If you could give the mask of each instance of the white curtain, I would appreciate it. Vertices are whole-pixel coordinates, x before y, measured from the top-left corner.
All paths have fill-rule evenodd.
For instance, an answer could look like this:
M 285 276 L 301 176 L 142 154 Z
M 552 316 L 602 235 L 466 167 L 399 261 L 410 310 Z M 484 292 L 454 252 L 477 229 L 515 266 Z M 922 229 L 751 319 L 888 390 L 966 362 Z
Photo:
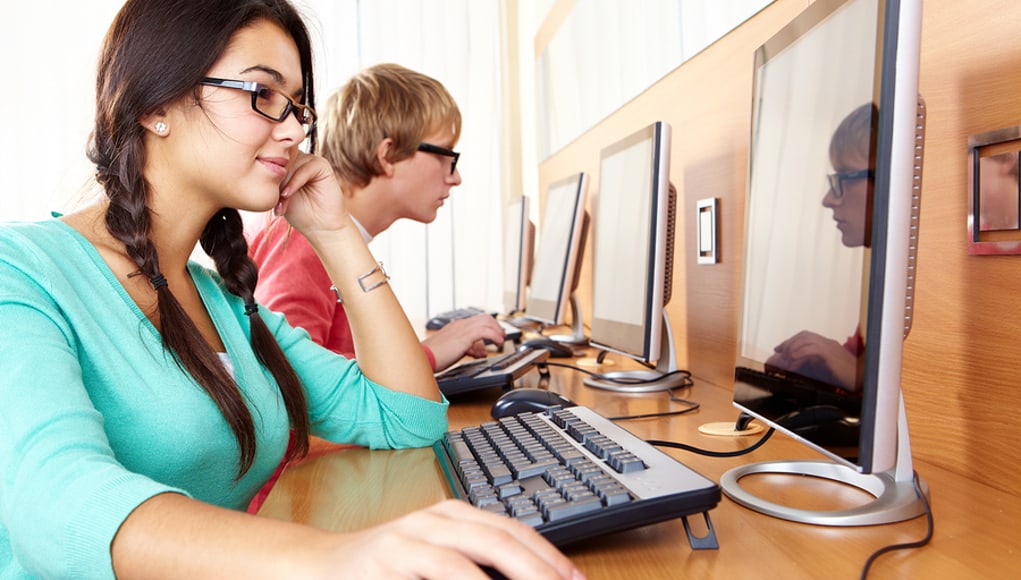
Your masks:
M 459 167 L 463 180 L 431 226 L 401 221 L 374 241 L 371 249 L 390 271 L 393 286 L 413 323 L 441 310 L 469 305 L 498 309 L 501 301 L 501 215 L 500 86 L 500 45 L 499 0 L 296 0 L 310 23 L 317 63 L 316 95 L 322 100 L 359 69 L 381 62 L 396 62 L 439 79 L 460 105 L 465 125 L 457 149 L 463 153 Z M 91 166 L 83 155 L 94 112 L 95 61 L 103 35 L 123 0 L 90 0 L 86 2 L 45 1 L 15 3 L 5 8 L 0 39 L 11 67 L 9 95 L 17 95 L 2 118 L 2 152 L 8 175 L 0 201 L 0 220 L 35 220 L 48 218 L 50 211 L 69 211 L 79 204 L 90 186 Z
M 462 153 L 458 167 L 464 183 L 453 191 L 434 223 L 425 225 L 402 219 L 372 242 L 371 251 L 386 264 L 395 291 L 413 322 L 440 311 L 471 305 L 498 310 L 501 302 L 501 219 L 500 84 L 501 53 L 498 0 L 303 0 L 315 37 L 321 33 L 317 55 L 317 94 L 322 100 L 360 69 L 382 62 L 395 62 L 438 79 L 449 90 L 461 109 L 464 129 L 456 149 Z
M 85 157 L 85 148 L 94 113 L 95 64 L 103 36 L 123 0 L 90 0 L 86 2 L 67 2 L 55 0 L 6 4 L 0 24 L 0 42 L 12 73 L 8 76 L 9 92 L 17 95 L 0 117 L 2 158 L 6 167 L 3 189 L 0 195 L 0 220 L 36 220 L 48 218 L 50 210 L 65 212 L 77 205 L 90 186 L 93 169 Z

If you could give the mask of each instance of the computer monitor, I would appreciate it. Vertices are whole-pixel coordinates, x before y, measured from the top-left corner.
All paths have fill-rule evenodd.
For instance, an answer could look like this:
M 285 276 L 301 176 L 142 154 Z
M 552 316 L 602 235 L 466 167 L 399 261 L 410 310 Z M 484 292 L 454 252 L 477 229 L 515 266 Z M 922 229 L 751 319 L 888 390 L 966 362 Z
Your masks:
M 573 293 L 577 286 L 588 225 L 586 206 L 588 175 L 582 172 L 557 181 L 549 187 L 540 217 L 541 226 L 534 256 L 533 268 L 524 317 L 546 326 L 566 325 L 568 319 L 567 312 L 571 310 L 572 334 L 548 336 L 553 340 L 574 344 L 583 344 L 587 341 L 582 324 L 582 319 Z
M 672 333 L 665 308 L 671 296 L 676 191 L 671 186 L 669 177 L 671 129 L 666 122 L 655 122 L 601 150 L 599 187 L 593 198 L 592 310 L 590 344 L 598 349 L 618 353 L 645 363 L 655 363 L 655 369 L 609 372 L 584 380 L 587 385 L 611 390 L 639 392 L 663 390 L 683 384 L 685 378 L 678 374 Z
M 508 203 L 505 209 L 505 221 L 503 243 L 503 301 L 505 314 L 512 315 L 522 312 L 525 308 L 532 267 L 534 249 L 535 227 L 530 218 L 530 204 L 528 196 L 520 196 Z
M 720 481 L 725 492 L 736 502 L 779 518 L 824 525 L 869 525 L 909 519 L 924 512 L 924 504 L 915 490 L 907 425 L 900 385 L 902 348 L 910 324 L 925 111 L 917 89 L 922 0 L 818 0 L 757 50 L 755 58 L 751 136 L 734 400 L 736 407 L 823 453 L 830 460 L 759 463 L 730 470 Z M 750 474 L 802 474 L 853 485 L 876 497 L 874 501 L 850 510 L 820 511 L 798 509 L 751 494 L 740 485 L 740 478 Z

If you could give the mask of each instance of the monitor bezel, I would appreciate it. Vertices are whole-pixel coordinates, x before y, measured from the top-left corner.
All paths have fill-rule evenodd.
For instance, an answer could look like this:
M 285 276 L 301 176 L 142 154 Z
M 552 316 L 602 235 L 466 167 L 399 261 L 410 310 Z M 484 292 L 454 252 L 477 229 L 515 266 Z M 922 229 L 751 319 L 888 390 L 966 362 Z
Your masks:
M 510 315 L 524 311 L 527 301 L 527 293 L 533 260 L 535 227 L 530 217 L 530 197 L 522 195 L 509 201 L 505 208 L 506 215 L 513 217 L 514 221 L 507 228 L 504 239 L 505 249 L 504 259 L 513 262 L 514 275 L 504 280 L 503 299 L 505 314 Z M 511 259 L 506 253 L 511 250 L 516 254 Z M 505 263 L 505 276 L 507 263 Z

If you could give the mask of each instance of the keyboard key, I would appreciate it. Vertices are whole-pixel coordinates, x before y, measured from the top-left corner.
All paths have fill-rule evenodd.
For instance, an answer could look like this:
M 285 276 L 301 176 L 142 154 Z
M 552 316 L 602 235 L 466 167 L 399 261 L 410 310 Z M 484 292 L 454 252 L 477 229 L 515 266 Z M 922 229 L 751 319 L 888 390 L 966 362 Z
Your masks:
M 560 520 L 568 517 L 595 511 L 602 507 L 598 499 L 593 496 L 590 496 L 578 501 L 566 502 L 559 502 L 549 506 L 546 512 L 547 519 L 552 522 Z

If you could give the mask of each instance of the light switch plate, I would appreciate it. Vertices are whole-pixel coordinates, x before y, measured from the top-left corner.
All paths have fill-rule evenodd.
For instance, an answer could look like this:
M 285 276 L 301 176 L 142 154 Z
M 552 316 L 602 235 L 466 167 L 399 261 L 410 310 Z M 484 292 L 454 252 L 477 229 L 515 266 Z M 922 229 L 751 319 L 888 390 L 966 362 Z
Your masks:
M 717 214 L 717 198 L 709 198 L 696 201 L 697 259 L 697 264 L 717 264 L 718 227 Z

